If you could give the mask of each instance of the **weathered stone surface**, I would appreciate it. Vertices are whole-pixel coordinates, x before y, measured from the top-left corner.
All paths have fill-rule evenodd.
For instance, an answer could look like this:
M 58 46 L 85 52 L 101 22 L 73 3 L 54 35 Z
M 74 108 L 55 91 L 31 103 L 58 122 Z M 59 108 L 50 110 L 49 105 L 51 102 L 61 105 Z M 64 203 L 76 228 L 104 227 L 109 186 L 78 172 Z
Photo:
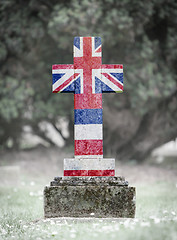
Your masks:
M 128 186 L 128 182 L 127 181 L 126 182 L 124 177 L 117 177 L 113 176 L 109 177 L 99 177 L 101 176 L 95 177 L 86 177 L 88 176 L 80 177 L 71 177 L 66 176 L 62 177 L 55 177 L 53 181 L 49 184 L 52 186 L 79 186 L 96 185 L 101 185 L 99 184 L 106 186 Z
M 115 159 L 103 159 L 103 146 L 102 93 L 107 92 L 123 92 L 123 65 L 119 64 L 102 64 L 101 41 L 101 37 L 74 37 L 74 64 L 56 64 L 52 66 L 53 82 L 53 92 L 70 92 L 74 93 L 74 122 L 75 158 L 64 160 L 64 177 L 57 177 L 51 183 L 49 187 L 45 187 L 44 192 L 44 209 L 45 217 L 88 217 L 92 216 L 97 217 L 103 217 L 130 218 L 135 216 L 135 188 L 128 186 L 128 182 L 122 177 L 115 177 Z
M 44 190 L 44 211 L 45 217 L 107 217 L 114 217 L 133 218 L 135 215 L 135 187 L 128 187 L 128 182 L 124 181 L 124 178 L 120 177 L 75 177 L 71 178 L 64 177 L 60 178 L 56 178 L 51 184 L 51 186 L 46 186 Z M 59 185 L 53 186 L 54 182 Z M 75 185 L 76 182 L 80 182 L 79 184 Z

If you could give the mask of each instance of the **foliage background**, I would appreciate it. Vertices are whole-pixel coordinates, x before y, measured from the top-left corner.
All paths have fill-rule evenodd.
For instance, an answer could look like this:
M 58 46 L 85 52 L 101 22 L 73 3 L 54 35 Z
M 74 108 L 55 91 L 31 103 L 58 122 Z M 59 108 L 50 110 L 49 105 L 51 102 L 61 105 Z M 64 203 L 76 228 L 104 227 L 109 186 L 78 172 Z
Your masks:
M 56 144 L 47 135 L 44 129 L 39 126 L 42 121 L 50 122 L 53 126 L 64 138 L 67 146 L 73 143 L 73 96 L 69 94 L 51 94 L 51 65 L 57 63 L 72 63 L 72 44 L 74 36 L 101 36 L 103 47 L 103 63 L 124 63 L 124 76 L 125 90 L 123 94 L 104 94 L 104 153 L 116 155 L 120 159 L 136 159 L 140 161 L 147 157 L 154 148 L 177 137 L 177 132 L 177 47 L 177 37 L 176 33 L 177 17 L 177 4 L 175 0 L 132 1 L 128 0 L 121 1 L 111 0 L 75 0 L 69 1 L 45 0 L 1 0 L 0 5 L 0 138 L 1 148 L 9 148 L 9 138 L 12 142 L 11 147 L 19 148 L 22 134 L 26 125 L 30 126 L 30 130 L 52 144 Z M 70 137 L 66 139 L 58 122 L 62 116 L 69 122 Z

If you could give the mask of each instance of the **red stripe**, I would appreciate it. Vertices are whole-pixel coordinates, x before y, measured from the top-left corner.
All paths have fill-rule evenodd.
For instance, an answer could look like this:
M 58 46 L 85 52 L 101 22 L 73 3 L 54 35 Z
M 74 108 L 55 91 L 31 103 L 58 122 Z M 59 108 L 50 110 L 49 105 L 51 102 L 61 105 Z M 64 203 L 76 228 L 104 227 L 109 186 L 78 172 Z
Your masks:
M 54 64 L 56 65 L 52 65 L 52 69 L 74 69 L 74 65 L 72 64 Z
M 115 170 L 64 170 L 64 176 L 115 176 Z
M 77 109 L 102 109 L 102 94 L 100 93 L 96 94 L 75 94 L 74 97 L 74 108 Z
M 83 89 L 85 94 L 92 94 L 92 69 L 101 69 L 101 57 L 93 57 L 92 54 L 92 41 L 91 37 L 84 37 L 83 40 L 83 57 L 74 57 L 74 68 L 77 69 L 83 69 Z
M 101 65 L 102 69 L 123 69 L 123 65 L 121 64 L 105 64 Z
M 78 155 L 103 155 L 103 140 L 75 140 L 75 153 L 76 157 Z
M 113 78 L 107 73 L 101 73 L 113 83 L 117 86 L 123 91 L 123 86 Z
M 74 69 L 83 69 L 84 61 L 83 57 L 74 57 Z
M 65 87 L 68 85 L 66 84 L 69 84 L 74 78 L 75 77 L 76 77 L 80 74 L 78 73 L 74 74 L 69 78 L 70 79 L 65 80 L 63 84 L 62 84 L 52 92 L 55 93 L 56 93 L 60 91 Z

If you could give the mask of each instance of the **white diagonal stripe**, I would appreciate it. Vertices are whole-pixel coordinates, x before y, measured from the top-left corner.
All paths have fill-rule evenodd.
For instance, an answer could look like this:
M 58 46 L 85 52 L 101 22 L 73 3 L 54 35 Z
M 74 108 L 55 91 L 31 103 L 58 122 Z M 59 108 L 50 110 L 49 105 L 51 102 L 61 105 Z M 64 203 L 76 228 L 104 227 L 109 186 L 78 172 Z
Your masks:
M 122 90 L 108 79 L 102 74 L 102 82 L 104 83 L 114 91 L 118 91 L 120 92 L 124 91 Z
M 123 83 L 116 78 L 116 77 L 111 74 L 108 75 L 116 81 L 123 86 Z
M 65 75 L 64 75 L 56 81 L 53 85 L 53 90 L 54 90 L 64 83 L 67 79 L 69 79 L 73 74 L 74 76 L 74 69 L 68 70 L 69 69 L 65 69 L 65 72 L 57 72 L 60 73 L 65 73 Z

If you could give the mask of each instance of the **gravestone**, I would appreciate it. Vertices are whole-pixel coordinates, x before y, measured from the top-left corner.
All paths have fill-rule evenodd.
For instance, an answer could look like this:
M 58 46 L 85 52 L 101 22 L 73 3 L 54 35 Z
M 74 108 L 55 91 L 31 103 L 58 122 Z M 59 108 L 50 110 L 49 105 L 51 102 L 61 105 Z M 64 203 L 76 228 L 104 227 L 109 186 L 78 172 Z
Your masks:
M 103 144 L 102 93 L 119 92 L 123 92 L 123 65 L 119 64 L 102 64 L 101 37 L 74 37 L 74 64 L 52 65 L 53 81 L 53 93 L 62 93 L 69 92 L 74 93 L 74 127 L 75 149 L 75 157 L 70 159 L 64 159 L 64 177 L 55 177 L 50 186 L 46 186 L 44 190 L 44 211 L 45 217 L 135 217 L 135 187 L 128 187 L 128 182 L 122 177 L 115 177 L 115 159 L 111 159 L 103 158 Z

